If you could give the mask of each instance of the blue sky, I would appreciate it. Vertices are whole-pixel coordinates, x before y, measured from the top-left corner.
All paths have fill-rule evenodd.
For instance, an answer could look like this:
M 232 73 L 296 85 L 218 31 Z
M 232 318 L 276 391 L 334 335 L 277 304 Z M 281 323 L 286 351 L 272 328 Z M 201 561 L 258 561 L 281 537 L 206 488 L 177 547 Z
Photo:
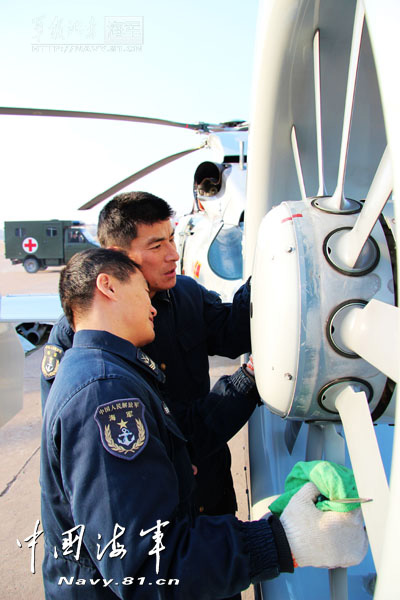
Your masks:
M 212 122 L 249 118 L 252 69 L 258 0 L 204 0 L 200 3 L 193 0 L 136 0 L 64 1 L 0 0 L 1 105 L 96 111 L 155 117 L 187 122 L 207 121 Z M 94 224 L 101 206 L 86 212 L 76 212 L 77 208 L 93 196 L 136 171 L 162 157 L 198 144 L 199 136 L 188 131 L 140 124 L 65 119 L 0 116 L 1 203 L 0 220 L 56 218 L 78 218 Z M 189 210 L 192 202 L 192 174 L 201 157 L 199 152 L 133 184 L 130 189 L 144 189 L 165 197 L 180 214 Z

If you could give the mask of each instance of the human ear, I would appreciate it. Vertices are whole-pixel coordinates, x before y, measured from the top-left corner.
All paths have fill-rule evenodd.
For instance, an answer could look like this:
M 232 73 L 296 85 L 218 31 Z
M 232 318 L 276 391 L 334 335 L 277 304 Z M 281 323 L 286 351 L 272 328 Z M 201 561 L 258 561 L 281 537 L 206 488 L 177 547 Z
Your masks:
M 115 299 L 115 293 L 116 291 L 114 278 L 110 275 L 106 273 L 100 273 L 97 277 L 96 282 L 96 286 L 99 292 L 110 299 Z

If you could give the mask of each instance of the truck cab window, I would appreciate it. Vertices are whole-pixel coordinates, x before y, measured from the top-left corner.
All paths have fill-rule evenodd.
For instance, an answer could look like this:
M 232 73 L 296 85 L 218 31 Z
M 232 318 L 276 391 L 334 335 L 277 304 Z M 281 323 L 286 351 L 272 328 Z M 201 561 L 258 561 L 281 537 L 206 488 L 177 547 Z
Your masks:
M 68 232 L 68 242 L 71 243 L 84 243 L 87 241 L 86 240 L 83 234 L 78 230 L 71 230 L 69 231 Z

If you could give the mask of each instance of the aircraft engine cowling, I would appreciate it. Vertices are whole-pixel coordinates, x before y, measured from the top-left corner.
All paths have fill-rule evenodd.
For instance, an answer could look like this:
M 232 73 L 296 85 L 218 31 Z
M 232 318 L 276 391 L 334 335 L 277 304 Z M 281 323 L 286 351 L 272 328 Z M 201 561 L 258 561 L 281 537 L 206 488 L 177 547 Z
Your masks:
M 210 198 L 218 194 L 221 189 L 222 183 L 222 174 L 227 165 L 223 164 L 208 161 L 205 161 L 197 167 L 194 177 L 194 194 L 195 198 L 200 197 Z

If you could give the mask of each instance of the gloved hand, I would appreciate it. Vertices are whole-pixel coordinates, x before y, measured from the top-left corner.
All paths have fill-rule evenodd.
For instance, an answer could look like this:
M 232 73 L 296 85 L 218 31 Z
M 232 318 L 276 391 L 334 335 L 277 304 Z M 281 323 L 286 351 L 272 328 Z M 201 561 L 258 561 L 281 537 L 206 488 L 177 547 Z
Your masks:
M 248 374 L 252 376 L 254 379 L 254 370 L 253 359 L 252 354 L 250 354 L 248 362 L 244 366 Z
M 310 566 L 326 568 L 348 567 L 360 563 L 365 556 L 368 546 L 368 540 L 364 529 L 361 509 L 356 509 L 348 512 L 322 511 L 316 508 L 315 502 L 320 492 L 316 486 L 311 482 L 304 485 L 292 498 L 280 517 L 280 521 L 284 528 L 295 563 L 301 567 Z

